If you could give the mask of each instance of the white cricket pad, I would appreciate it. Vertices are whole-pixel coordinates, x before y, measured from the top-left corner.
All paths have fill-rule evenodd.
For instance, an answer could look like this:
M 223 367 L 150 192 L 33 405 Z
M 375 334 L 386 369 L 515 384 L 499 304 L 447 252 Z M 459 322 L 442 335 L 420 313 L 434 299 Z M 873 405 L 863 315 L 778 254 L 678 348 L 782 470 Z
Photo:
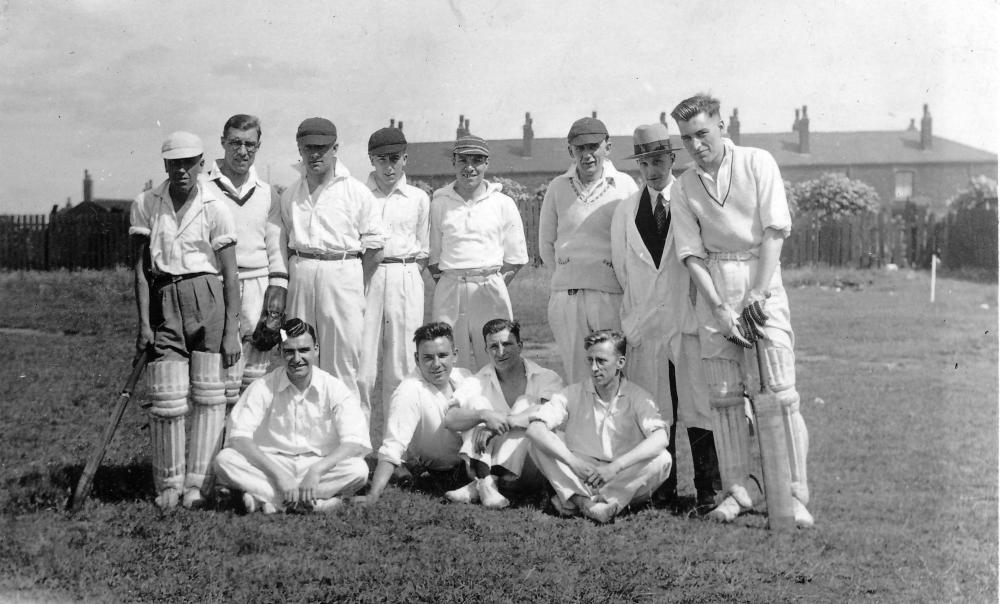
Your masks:
M 261 351 L 251 345 L 244 347 L 245 366 L 243 370 L 241 392 L 247 388 L 254 380 L 263 377 L 268 372 L 271 360 L 273 355 L 271 351 Z
M 153 417 L 171 418 L 180 417 L 188 413 L 188 392 L 189 388 L 188 367 L 187 361 L 181 360 L 162 360 L 149 363 L 147 369 L 147 397 L 151 404 L 150 413 Z
M 192 412 L 191 442 L 188 450 L 187 469 L 187 475 L 185 481 L 185 488 L 199 488 L 205 495 L 210 488 L 212 481 L 212 461 L 218 453 L 222 444 L 226 409 L 224 405 L 195 405 Z
M 745 489 L 749 473 L 750 442 L 747 422 L 744 408 L 743 383 L 738 363 L 727 359 L 703 359 L 704 367 L 709 390 L 709 401 L 713 414 L 713 428 L 715 445 L 718 456 L 720 474 L 724 491 L 731 492 L 737 487 Z
M 775 393 L 781 403 L 782 415 L 791 473 L 791 487 L 793 496 L 803 504 L 808 505 L 809 501 L 809 492 L 807 478 L 807 459 L 809 443 L 808 431 L 800 411 L 800 397 L 796 390 L 794 388 Z
M 191 353 L 191 397 L 194 405 L 223 405 L 226 401 L 225 392 L 226 388 L 221 354 L 195 351 Z
M 184 483 L 185 463 L 184 453 L 185 447 L 185 425 L 183 417 L 162 417 L 154 415 L 150 417 L 150 428 L 153 452 L 152 462 L 154 483 L 156 491 L 160 493 L 169 488 L 175 489 L 179 492 Z

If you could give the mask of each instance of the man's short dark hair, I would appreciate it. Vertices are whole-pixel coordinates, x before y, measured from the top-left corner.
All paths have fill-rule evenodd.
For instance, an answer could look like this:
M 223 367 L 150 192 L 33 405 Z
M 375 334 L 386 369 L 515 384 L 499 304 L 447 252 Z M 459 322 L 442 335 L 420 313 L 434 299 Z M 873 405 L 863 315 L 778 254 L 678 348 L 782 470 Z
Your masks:
M 594 345 L 606 342 L 612 342 L 616 351 L 623 357 L 626 353 L 626 339 L 623 333 L 618 330 L 605 329 L 592 332 L 584 338 L 584 349 L 588 350 Z
M 443 337 L 454 343 L 454 337 L 452 328 L 448 323 L 442 322 L 431 322 L 420 327 L 415 330 L 413 340 L 418 348 L 422 342 L 434 340 Z
M 246 114 L 237 114 L 228 119 L 224 126 L 223 133 L 224 138 L 230 129 L 242 131 L 248 130 L 252 128 L 256 129 L 259 139 L 262 135 L 259 118 L 255 116 Z
M 705 93 L 700 93 L 682 101 L 675 107 L 671 113 L 671 117 L 678 121 L 689 121 L 700 113 L 704 112 L 708 117 L 719 116 L 720 112 L 720 101 L 717 99 Z
M 308 323 L 298 318 L 289 318 L 282 324 L 281 329 L 288 338 L 298 337 L 306 333 L 308 333 L 312 338 L 315 345 L 317 342 L 316 335 L 314 327 Z
M 498 333 L 504 330 L 508 330 L 514 337 L 518 344 L 522 343 L 520 335 L 520 324 L 515 320 L 510 320 L 502 318 L 498 318 L 489 321 L 483 325 L 482 332 L 485 340 L 489 335 Z

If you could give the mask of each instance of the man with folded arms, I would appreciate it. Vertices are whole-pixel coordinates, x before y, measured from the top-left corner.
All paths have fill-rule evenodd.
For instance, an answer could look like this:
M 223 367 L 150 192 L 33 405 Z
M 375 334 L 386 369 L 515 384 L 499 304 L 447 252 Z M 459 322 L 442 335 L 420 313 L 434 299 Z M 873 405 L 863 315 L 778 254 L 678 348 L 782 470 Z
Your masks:
M 655 489 L 667 479 L 673 461 L 667 450 L 668 428 L 650 394 L 624 377 L 626 341 L 621 331 L 601 330 L 588 335 L 584 341 L 587 362 L 591 369 L 591 377 L 567 387 L 538 409 L 533 415 L 527 433 L 534 446 L 533 453 L 536 464 L 556 492 L 552 502 L 561 514 L 570 515 L 579 512 L 599 523 L 609 523 L 624 506 L 648 500 Z M 565 431 L 564 439 L 556 434 L 557 428 Z
M 444 494 L 450 501 L 461 503 L 482 503 L 485 507 L 504 508 L 510 503 L 496 488 L 498 482 L 505 487 L 530 487 L 538 472 L 527 457 L 530 443 L 524 432 L 531 414 L 563 388 L 563 382 L 557 373 L 521 357 L 523 346 L 518 322 L 505 319 L 494 319 L 484 324 L 482 331 L 491 362 L 460 387 L 455 396 L 459 406 L 450 408 L 444 420 L 444 426 L 463 433 L 463 444 L 460 453 L 474 479 L 470 484 Z
M 250 384 L 231 413 L 229 421 L 229 444 L 216 456 L 215 467 L 221 485 L 244 491 L 243 500 L 246 511 L 329 511 L 342 505 L 341 497 L 349 496 L 365 485 L 369 471 L 363 456 L 371 450 L 367 424 L 357 398 L 343 382 L 313 364 L 318 353 L 313 326 L 294 318 L 283 323 L 281 349 L 286 364 Z

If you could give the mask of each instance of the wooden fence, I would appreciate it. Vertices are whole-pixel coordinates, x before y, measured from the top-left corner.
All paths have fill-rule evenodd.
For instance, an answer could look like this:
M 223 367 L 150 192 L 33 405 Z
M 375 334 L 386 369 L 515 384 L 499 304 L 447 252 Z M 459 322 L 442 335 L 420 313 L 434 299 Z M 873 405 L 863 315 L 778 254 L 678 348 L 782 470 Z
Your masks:
M 944 265 L 951 268 L 973 267 L 997 270 L 997 212 L 996 208 L 959 210 L 940 217 L 919 206 L 909 206 L 902 212 L 893 213 L 887 210 L 832 222 L 823 222 L 807 216 L 798 217 L 783 247 L 782 262 L 785 266 L 822 265 L 868 268 L 890 264 L 920 268 L 929 268 L 931 254 L 937 250 Z M 107 268 L 132 264 L 128 234 L 128 213 L 110 213 L 105 215 L 64 217 L 58 215 L 0 216 L 0 268 L 44 270 L 56 269 Z M 538 247 L 538 220 L 541 202 L 533 196 L 517 201 L 524 225 L 529 257 L 536 266 L 540 262 Z

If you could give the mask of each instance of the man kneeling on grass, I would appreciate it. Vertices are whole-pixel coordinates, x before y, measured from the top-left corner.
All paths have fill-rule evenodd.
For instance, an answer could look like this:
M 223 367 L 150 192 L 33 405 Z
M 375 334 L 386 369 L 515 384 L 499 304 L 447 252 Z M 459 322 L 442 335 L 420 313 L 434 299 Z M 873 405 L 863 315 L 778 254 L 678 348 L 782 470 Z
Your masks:
M 467 471 L 476 478 L 464 487 L 445 493 L 446 498 L 457 503 L 482 503 L 485 507 L 504 508 L 510 503 L 496 487 L 526 491 L 541 485 L 541 476 L 527 457 L 530 444 L 525 434 L 531 414 L 563 388 L 563 381 L 556 373 L 521 357 L 523 346 L 518 322 L 498 317 L 488 322 L 481 328 L 490 362 L 471 379 L 465 381 L 455 394 L 458 405 L 449 410 L 443 423 L 447 428 L 463 432 L 463 442 L 460 454 L 467 465 Z
M 468 370 L 454 367 L 457 351 L 451 326 L 443 322 L 432 322 L 419 327 L 414 333 L 416 369 L 402 381 L 392 394 L 384 431 L 383 441 L 378 453 L 378 461 L 367 496 L 354 498 L 355 503 L 370 504 L 378 500 L 393 474 L 402 479 L 412 472 L 419 476 L 424 470 L 439 474 L 452 472 L 462 464 L 458 453 L 462 443 L 461 435 L 442 424 L 449 407 L 457 404 L 454 398 L 455 391 L 463 381 L 471 377 Z M 445 479 L 452 483 L 452 478 L 445 475 Z
M 229 444 L 216 456 L 215 467 L 220 485 L 244 491 L 243 501 L 247 511 L 329 511 L 341 505 L 341 497 L 350 496 L 366 484 L 369 470 L 363 458 L 371 449 L 368 427 L 358 398 L 343 382 L 315 365 L 318 351 L 313 327 L 296 317 L 283 323 L 281 349 L 286 365 L 253 382 L 242 395 L 229 416 Z
M 668 442 L 668 428 L 650 394 L 626 379 L 622 373 L 625 362 L 626 340 L 618 330 L 599 330 L 585 337 L 584 345 L 591 378 L 567 387 L 538 409 L 533 415 L 527 433 L 534 446 L 532 454 L 536 464 L 555 490 L 552 503 L 561 514 L 570 515 L 580 512 L 599 523 L 609 522 L 624 506 L 645 501 L 668 477 L 672 460 L 666 449 Z M 566 431 L 563 440 L 554 431 L 560 427 Z

